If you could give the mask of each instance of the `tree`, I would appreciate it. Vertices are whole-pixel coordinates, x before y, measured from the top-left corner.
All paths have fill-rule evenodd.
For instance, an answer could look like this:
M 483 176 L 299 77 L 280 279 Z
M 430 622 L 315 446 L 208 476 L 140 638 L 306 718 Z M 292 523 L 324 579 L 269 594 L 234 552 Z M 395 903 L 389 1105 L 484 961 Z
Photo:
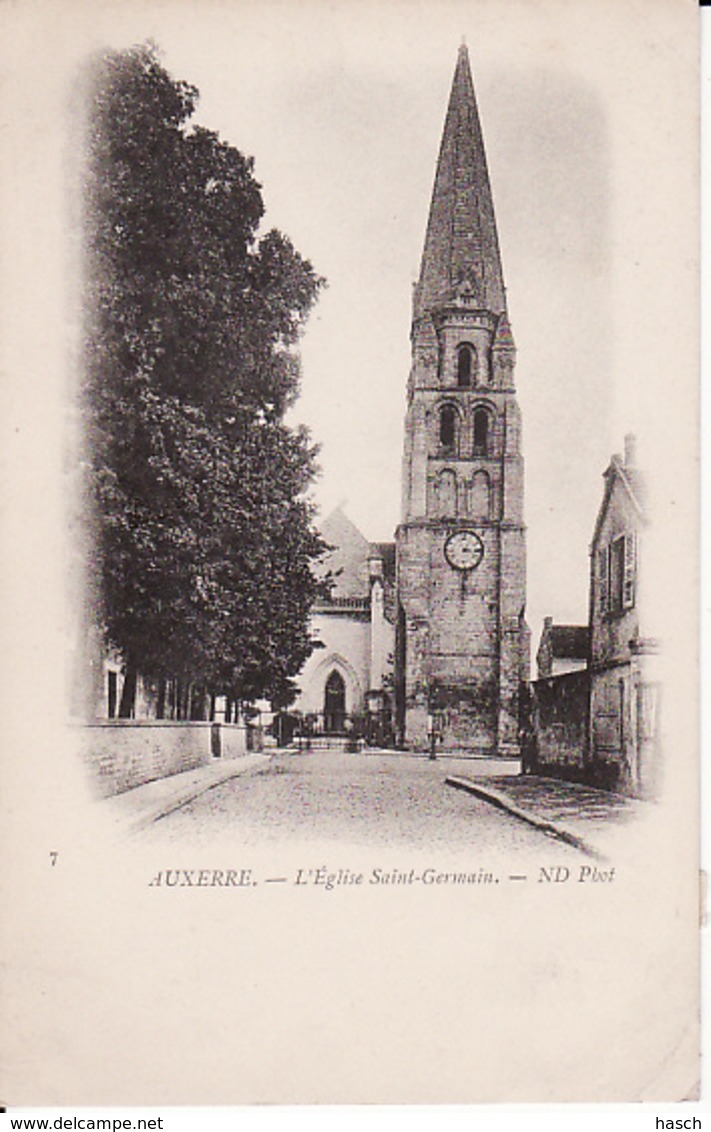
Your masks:
M 288 702 L 294 676 L 309 654 L 308 614 L 319 586 L 310 567 L 323 551 L 306 493 L 315 473 L 315 450 L 305 430 L 288 429 L 282 418 L 298 393 L 299 365 L 292 349 L 323 282 L 280 232 L 257 234 L 264 206 L 251 161 L 204 127 L 190 125 L 198 91 L 169 77 L 151 45 L 105 55 L 93 65 L 89 82 L 84 197 L 85 270 L 84 407 L 98 589 L 106 635 L 125 657 L 127 701 L 137 668 L 156 679 L 174 676 L 244 700 L 265 696 Z

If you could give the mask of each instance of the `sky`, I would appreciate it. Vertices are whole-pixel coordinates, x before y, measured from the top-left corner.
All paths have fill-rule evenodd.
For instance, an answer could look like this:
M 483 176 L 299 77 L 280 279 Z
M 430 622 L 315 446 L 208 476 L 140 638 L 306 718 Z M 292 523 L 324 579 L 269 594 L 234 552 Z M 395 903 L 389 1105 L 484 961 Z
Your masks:
M 417 278 L 440 139 L 459 43 L 467 41 L 488 159 L 512 327 L 518 350 L 516 376 L 522 413 L 528 560 L 528 619 L 536 639 L 546 613 L 563 622 L 585 622 L 587 615 L 588 550 L 607 464 L 629 430 L 637 433 L 640 462 L 653 472 L 665 465 L 662 504 L 672 508 L 683 485 L 672 482 L 695 422 L 694 385 L 687 403 L 666 393 L 689 377 L 677 367 L 689 353 L 684 317 L 696 267 L 683 240 L 690 217 L 670 210 L 670 202 L 689 197 L 694 169 L 681 161 L 694 129 L 680 116 L 673 81 L 679 72 L 678 45 L 668 27 L 673 5 L 602 0 L 597 4 L 518 0 L 398 0 L 346 3 L 335 0 L 124 3 L 57 10 L 45 6 L 42 33 L 30 43 L 36 70 L 50 75 L 60 43 L 65 78 L 90 50 L 154 40 L 170 73 L 199 87 L 197 119 L 254 159 L 266 206 L 264 229 L 280 227 L 328 282 L 301 338 L 302 393 L 291 419 L 306 423 L 319 446 L 321 473 L 313 495 L 324 515 L 339 503 L 371 540 L 392 540 L 399 518 L 401 461 L 413 282 Z

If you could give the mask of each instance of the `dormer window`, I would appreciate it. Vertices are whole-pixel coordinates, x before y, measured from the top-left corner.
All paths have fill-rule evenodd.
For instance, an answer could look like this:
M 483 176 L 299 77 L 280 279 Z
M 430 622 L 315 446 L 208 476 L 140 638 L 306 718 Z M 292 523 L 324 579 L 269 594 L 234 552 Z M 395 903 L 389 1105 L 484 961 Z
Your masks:
M 458 387 L 469 387 L 472 383 L 472 377 L 474 354 L 473 348 L 467 344 L 463 344 L 458 347 L 457 354 L 457 383 Z
M 456 411 L 452 405 L 446 404 L 440 409 L 439 418 L 439 442 L 441 447 L 450 450 L 454 450 L 456 443 L 457 421 L 457 416 Z

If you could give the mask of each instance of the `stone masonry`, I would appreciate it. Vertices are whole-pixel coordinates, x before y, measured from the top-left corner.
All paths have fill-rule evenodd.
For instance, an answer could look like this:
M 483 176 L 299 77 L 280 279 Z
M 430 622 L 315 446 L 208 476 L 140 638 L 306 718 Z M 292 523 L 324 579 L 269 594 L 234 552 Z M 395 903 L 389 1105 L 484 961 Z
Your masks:
M 443 747 L 474 753 L 519 755 L 519 696 L 521 683 L 528 678 L 528 633 L 525 623 L 525 530 L 523 520 L 523 461 L 520 450 L 521 424 L 514 383 L 515 347 L 508 318 L 491 189 L 466 47 L 460 48 L 439 157 L 419 280 L 415 289 L 412 330 L 412 370 L 409 378 L 402 483 L 402 520 L 396 535 L 398 600 L 396 706 L 400 738 L 410 748 L 425 749 L 433 719 Z M 479 561 L 456 560 L 462 537 Z

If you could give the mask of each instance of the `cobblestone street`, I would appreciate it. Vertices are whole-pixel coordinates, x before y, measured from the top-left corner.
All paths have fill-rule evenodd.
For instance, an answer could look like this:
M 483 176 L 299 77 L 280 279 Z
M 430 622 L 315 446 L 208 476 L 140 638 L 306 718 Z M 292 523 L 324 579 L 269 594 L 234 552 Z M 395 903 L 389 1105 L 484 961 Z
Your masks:
M 489 853 L 520 851 L 562 859 L 578 856 L 575 851 L 481 800 L 445 784 L 447 774 L 500 772 L 500 765 L 444 757 L 432 762 L 423 757 L 386 754 L 351 754 L 331 751 L 276 755 L 267 765 L 246 776 L 238 776 L 218 784 L 152 826 L 149 836 L 187 845 L 201 845 L 232 835 L 241 845 L 290 840 L 332 840 L 365 845 L 460 851 L 474 848 Z

